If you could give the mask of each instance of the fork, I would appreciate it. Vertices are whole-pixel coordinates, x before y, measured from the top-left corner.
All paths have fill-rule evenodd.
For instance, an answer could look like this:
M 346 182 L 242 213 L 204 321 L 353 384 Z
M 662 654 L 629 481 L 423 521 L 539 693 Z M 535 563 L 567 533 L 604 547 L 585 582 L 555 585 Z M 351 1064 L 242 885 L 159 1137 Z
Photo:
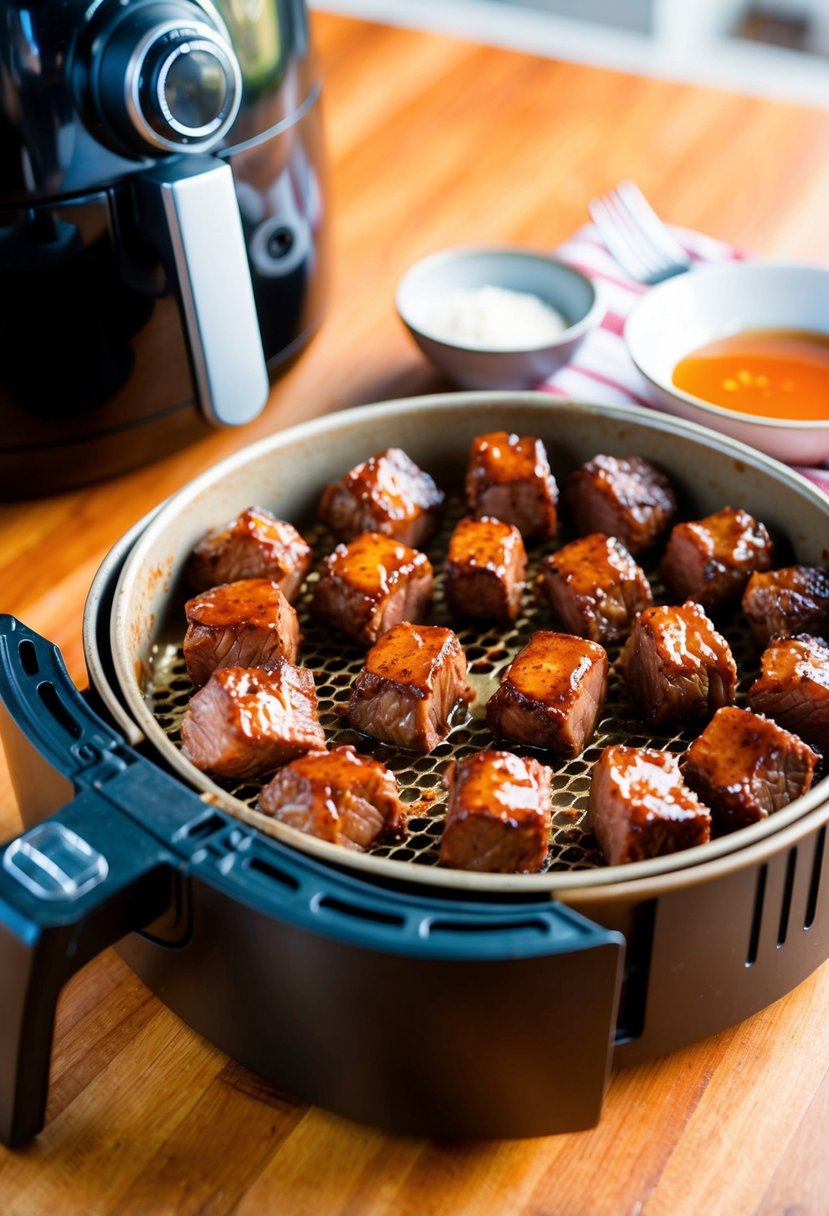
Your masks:
M 606 194 L 590 202 L 589 211 L 599 233 L 614 258 L 629 275 L 642 283 L 655 284 L 689 270 L 691 262 L 688 254 L 681 248 L 635 184 L 626 180 Z

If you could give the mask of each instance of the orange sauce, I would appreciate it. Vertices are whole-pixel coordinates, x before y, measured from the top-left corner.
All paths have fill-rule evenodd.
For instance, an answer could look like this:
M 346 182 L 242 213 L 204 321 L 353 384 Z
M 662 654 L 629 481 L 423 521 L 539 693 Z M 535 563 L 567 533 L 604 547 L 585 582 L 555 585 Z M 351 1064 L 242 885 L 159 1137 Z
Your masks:
M 673 371 L 673 382 L 676 387 L 703 400 L 735 411 L 764 417 L 797 420 L 829 420 L 829 335 L 803 330 L 768 329 L 745 331 L 698 348 L 678 362 Z

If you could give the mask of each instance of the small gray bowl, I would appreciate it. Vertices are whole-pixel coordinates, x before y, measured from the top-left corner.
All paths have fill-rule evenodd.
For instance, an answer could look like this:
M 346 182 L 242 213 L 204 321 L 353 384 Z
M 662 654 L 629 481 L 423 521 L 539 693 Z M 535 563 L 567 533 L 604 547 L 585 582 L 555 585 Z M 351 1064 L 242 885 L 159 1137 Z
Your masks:
M 572 358 L 588 331 L 599 323 L 605 309 L 594 284 L 583 273 L 545 253 L 513 247 L 473 246 L 443 250 L 418 261 L 404 274 L 397 288 L 395 307 L 418 346 L 432 363 L 460 388 L 521 389 L 538 385 Z M 497 349 L 447 340 L 430 331 L 430 315 L 435 305 L 453 292 L 472 290 L 489 286 L 532 295 L 562 314 L 567 327 L 542 345 L 508 349 Z

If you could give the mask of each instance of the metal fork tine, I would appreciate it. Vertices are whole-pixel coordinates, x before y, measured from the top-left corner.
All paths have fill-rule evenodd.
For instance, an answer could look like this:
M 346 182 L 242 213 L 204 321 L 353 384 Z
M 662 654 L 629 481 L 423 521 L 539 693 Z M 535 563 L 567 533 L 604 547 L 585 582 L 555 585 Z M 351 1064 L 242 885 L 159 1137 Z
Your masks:
M 616 193 L 652 246 L 662 251 L 667 261 L 680 264 L 687 261 L 687 254 L 673 237 L 637 186 L 632 181 L 624 181 L 616 189 Z
M 664 269 L 664 259 L 628 210 L 624 202 L 615 191 L 608 198 L 608 209 L 621 232 L 650 276 L 657 275 Z
M 608 197 L 591 201 L 589 208 L 591 216 L 603 240 L 613 257 L 626 272 L 634 278 L 645 281 L 659 270 L 632 232 L 630 225 L 612 204 Z

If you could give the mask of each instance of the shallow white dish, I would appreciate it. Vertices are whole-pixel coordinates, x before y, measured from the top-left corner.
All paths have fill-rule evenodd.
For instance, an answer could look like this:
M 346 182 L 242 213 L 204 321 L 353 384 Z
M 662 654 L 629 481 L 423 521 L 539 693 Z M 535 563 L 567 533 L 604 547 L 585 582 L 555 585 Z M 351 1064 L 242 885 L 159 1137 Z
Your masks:
M 633 309 L 625 325 L 625 341 L 631 358 L 648 383 L 655 402 L 669 412 L 716 429 L 787 462 L 807 465 L 819 463 L 829 457 L 829 420 L 770 419 L 733 411 L 704 401 L 676 387 L 671 380 L 677 361 L 704 344 L 750 329 L 797 329 L 829 334 L 829 268 L 809 264 L 766 261 L 745 261 L 701 268 L 672 279 L 650 290 Z
M 466 246 L 439 251 L 415 263 L 400 280 L 396 295 L 396 309 L 411 335 L 428 359 L 458 387 L 504 389 L 535 387 L 572 358 L 587 333 L 599 323 L 605 310 L 594 283 L 579 271 L 544 252 L 509 246 Z M 474 291 L 488 286 L 533 296 L 562 315 L 567 326 L 550 340 L 537 345 L 493 349 L 440 337 L 430 326 L 433 309 L 453 293 Z

